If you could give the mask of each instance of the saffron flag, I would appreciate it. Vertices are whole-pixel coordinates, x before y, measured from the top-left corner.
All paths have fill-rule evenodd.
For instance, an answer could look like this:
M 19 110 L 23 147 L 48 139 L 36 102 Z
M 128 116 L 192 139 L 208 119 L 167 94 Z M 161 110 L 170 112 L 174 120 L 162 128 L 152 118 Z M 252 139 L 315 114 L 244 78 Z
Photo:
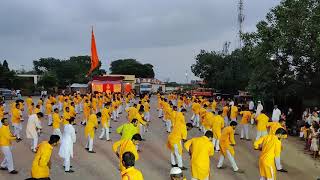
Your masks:
M 92 27 L 92 31 L 91 46 L 91 67 L 87 75 L 90 75 L 94 69 L 96 69 L 99 65 L 99 60 L 97 51 L 96 47 L 95 38 L 93 30 L 93 29 Z

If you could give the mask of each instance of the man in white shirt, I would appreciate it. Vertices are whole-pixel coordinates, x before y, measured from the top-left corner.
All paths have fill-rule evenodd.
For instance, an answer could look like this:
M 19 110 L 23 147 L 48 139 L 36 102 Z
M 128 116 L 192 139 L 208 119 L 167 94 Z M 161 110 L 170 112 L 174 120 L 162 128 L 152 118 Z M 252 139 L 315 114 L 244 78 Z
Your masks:
M 28 138 L 33 140 L 33 144 L 31 148 L 31 150 L 35 153 L 36 153 L 36 149 L 38 144 L 38 133 L 40 133 L 41 128 L 42 130 L 40 119 L 43 118 L 43 113 L 39 112 L 40 113 L 30 115 L 28 121 L 26 129 L 26 133 L 27 137 Z
M 278 122 L 280 120 L 281 112 L 278 108 L 277 105 L 275 105 L 273 110 L 272 117 L 272 121 L 274 122 Z

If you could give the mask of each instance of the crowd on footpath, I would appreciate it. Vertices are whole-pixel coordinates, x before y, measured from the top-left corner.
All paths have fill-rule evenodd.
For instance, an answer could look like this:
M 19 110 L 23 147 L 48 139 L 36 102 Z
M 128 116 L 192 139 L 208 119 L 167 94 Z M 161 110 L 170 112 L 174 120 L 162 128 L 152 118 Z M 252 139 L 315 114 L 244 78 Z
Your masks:
M 134 167 L 139 160 L 139 154 L 142 150 L 141 142 L 145 141 L 146 132 L 150 130 L 149 126 L 156 117 L 150 117 L 150 97 L 146 95 L 138 98 L 132 93 L 94 93 L 83 95 L 76 93 L 68 95 L 61 94 L 40 98 L 36 103 L 32 97 L 15 101 L 10 104 L 0 103 L 0 110 L 1 125 L 0 130 L 0 145 L 4 158 L 1 164 L 1 170 L 6 170 L 13 175 L 19 172 L 15 170 L 11 147 L 16 144 L 12 141 L 20 142 L 24 136 L 31 142 L 30 153 L 34 153 L 34 159 L 31 164 L 31 179 L 50 179 L 51 156 L 53 148 L 59 146 L 58 154 L 64 161 L 63 166 L 66 173 L 74 173 L 74 167 L 70 166 L 73 155 L 73 144 L 77 142 L 77 136 L 74 125 L 83 125 L 83 133 L 86 138 L 85 152 L 95 153 L 94 148 L 95 136 L 99 127 L 100 133 L 99 139 L 108 143 L 119 160 L 119 169 L 122 180 L 143 180 L 143 173 Z M 192 180 L 207 180 L 214 175 L 210 169 L 210 158 L 216 153 L 220 157 L 216 168 L 225 169 L 224 161 L 228 159 L 235 173 L 246 173 L 237 166 L 235 150 L 237 144 L 235 140 L 236 129 L 240 130 L 240 141 L 249 141 L 253 138 L 253 149 L 260 150 L 259 165 L 260 180 L 276 179 L 277 172 L 286 172 L 281 163 L 282 139 L 287 138 L 287 128 L 285 118 L 276 105 L 270 119 L 266 113 L 260 100 L 256 106 L 253 101 L 241 106 L 231 100 L 218 100 L 172 93 L 168 95 L 156 94 L 158 117 L 163 123 L 163 131 L 167 132 L 167 147 L 170 154 L 170 162 L 172 167 L 169 178 L 175 180 L 185 180 L 183 171 L 190 169 Z M 127 121 L 123 123 L 114 131 L 122 137 L 111 145 L 110 132 L 111 123 L 119 121 L 121 115 L 126 115 Z M 190 129 L 197 129 L 203 134 L 198 137 L 187 137 Z M 185 167 L 183 161 L 184 150 L 190 157 L 190 167 Z M 49 141 L 38 142 L 43 132 L 51 134 Z M 256 137 L 250 137 L 251 124 L 256 127 Z M 51 132 L 44 132 L 43 127 L 46 125 L 51 127 Z M 191 119 L 186 119 L 186 111 L 193 113 Z M 23 123 L 23 117 L 27 117 L 27 122 Z M 14 127 L 12 132 L 10 126 Z

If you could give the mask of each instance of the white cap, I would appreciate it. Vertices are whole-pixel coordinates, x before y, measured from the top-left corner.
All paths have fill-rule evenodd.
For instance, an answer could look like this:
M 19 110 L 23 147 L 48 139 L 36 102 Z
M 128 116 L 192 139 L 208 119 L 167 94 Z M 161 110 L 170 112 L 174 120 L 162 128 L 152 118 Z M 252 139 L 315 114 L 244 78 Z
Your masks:
M 170 175 L 172 175 L 181 174 L 182 172 L 182 170 L 178 167 L 173 167 L 170 171 Z

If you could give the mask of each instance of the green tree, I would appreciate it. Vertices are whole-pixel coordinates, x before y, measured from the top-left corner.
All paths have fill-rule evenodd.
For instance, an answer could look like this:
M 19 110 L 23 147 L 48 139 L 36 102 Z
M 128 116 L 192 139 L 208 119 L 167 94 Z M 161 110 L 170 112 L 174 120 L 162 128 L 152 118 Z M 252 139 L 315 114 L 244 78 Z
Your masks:
M 245 52 L 241 50 L 236 50 L 229 55 L 224 55 L 220 53 L 214 51 L 210 52 L 204 51 L 206 50 L 201 50 L 200 53 L 196 57 L 196 63 L 191 66 L 192 72 L 198 77 L 202 78 L 206 82 L 208 87 L 214 88 L 226 92 L 233 93 L 237 93 L 238 90 L 243 90 L 247 87 L 249 79 L 249 74 L 251 73 L 250 66 L 247 56 Z
M 88 78 L 87 74 L 90 68 L 90 65 L 91 61 L 90 56 L 72 56 L 67 60 L 63 60 L 52 58 L 41 58 L 38 60 L 33 62 L 34 64 L 34 69 L 37 73 L 38 74 L 50 74 L 57 79 L 57 86 L 61 87 L 65 87 L 73 83 L 87 83 L 90 79 L 92 76 L 104 74 L 105 70 L 100 69 L 101 65 L 101 63 L 97 69 L 96 68 Z M 52 81 L 52 78 L 48 78 L 51 79 Z
M 138 78 L 154 78 L 155 74 L 154 75 L 153 65 L 149 64 L 143 64 L 134 59 L 118 59 L 120 60 L 113 61 L 110 68 L 111 74 L 121 74 L 134 75 Z
M 243 37 L 245 44 L 244 48 L 250 52 L 250 63 L 254 65 L 254 70 L 250 78 L 250 82 L 248 88 L 254 95 L 273 100 L 273 101 L 282 103 L 286 101 L 290 98 L 295 98 L 297 101 L 309 98 L 311 93 L 313 97 L 320 97 L 320 92 L 316 89 L 320 89 L 320 17 L 320 2 L 315 0 L 284 0 L 277 6 L 270 11 L 266 16 L 266 20 L 262 21 L 257 24 L 257 32 L 245 34 Z

